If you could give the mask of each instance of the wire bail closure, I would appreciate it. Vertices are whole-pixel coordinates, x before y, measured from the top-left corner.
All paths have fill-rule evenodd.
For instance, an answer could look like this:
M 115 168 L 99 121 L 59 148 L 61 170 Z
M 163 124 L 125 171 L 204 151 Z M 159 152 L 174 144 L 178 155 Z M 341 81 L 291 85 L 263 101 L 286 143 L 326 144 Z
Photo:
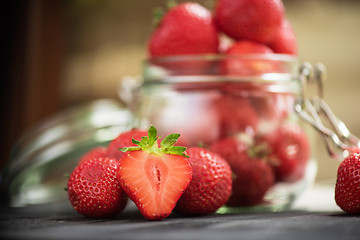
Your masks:
M 323 64 L 318 63 L 314 66 L 307 62 L 304 62 L 300 68 L 299 79 L 301 86 L 301 91 L 300 96 L 297 100 L 295 106 L 295 112 L 306 122 L 313 126 L 321 135 L 329 154 L 332 158 L 341 160 L 348 155 L 351 148 L 356 147 L 360 147 L 360 140 L 350 132 L 346 126 L 333 112 L 323 98 L 323 85 L 327 75 L 326 68 Z M 309 96 L 308 86 L 311 84 L 316 84 L 317 90 L 317 95 Z

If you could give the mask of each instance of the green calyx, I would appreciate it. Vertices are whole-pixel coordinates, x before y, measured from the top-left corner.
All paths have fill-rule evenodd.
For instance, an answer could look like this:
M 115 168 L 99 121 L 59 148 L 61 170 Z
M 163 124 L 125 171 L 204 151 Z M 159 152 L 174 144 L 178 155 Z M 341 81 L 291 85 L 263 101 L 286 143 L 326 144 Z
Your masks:
M 138 146 L 134 146 L 121 148 L 119 150 L 123 152 L 141 150 L 151 153 L 158 154 L 158 155 L 165 154 L 173 154 L 182 156 L 186 157 L 190 157 L 185 153 L 186 147 L 180 146 L 174 146 L 180 136 L 180 134 L 176 133 L 171 134 L 164 138 L 160 144 L 160 147 L 158 146 L 157 141 L 159 138 L 157 135 L 157 131 L 155 127 L 151 126 L 148 131 L 148 136 L 143 136 L 141 140 L 142 141 L 139 141 L 133 138 L 131 142 L 135 144 Z

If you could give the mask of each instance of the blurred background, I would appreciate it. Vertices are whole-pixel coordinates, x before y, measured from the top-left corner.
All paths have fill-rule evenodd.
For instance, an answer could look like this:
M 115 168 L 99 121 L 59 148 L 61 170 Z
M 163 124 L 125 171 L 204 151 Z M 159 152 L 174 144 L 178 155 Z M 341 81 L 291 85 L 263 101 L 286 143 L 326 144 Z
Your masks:
M 3 111 L 1 129 L 1 146 L 0 169 L 8 162 L 11 147 L 21 134 L 45 118 L 70 106 L 101 98 L 117 98 L 116 90 L 120 80 L 127 75 L 135 76 L 141 73 L 142 62 L 146 57 L 146 44 L 152 28 L 152 11 L 154 7 L 166 5 L 164 0 L 133 1 L 125 0 L 51 0 L 35 0 L 31 1 L 19 0 L 2 7 L 1 21 L 3 33 L 1 50 L 3 60 L 1 75 L 1 107 Z M 321 62 L 328 68 L 328 77 L 325 87 L 325 98 L 334 111 L 348 126 L 354 134 L 360 136 L 360 108 L 356 105 L 359 101 L 360 75 L 360 1 L 340 0 L 283 0 L 288 18 L 292 24 L 298 40 L 299 54 L 302 60 L 314 63 Z M 338 163 L 327 156 L 323 146 L 319 140 L 319 167 L 318 180 L 326 180 L 335 178 Z M 212 6 L 213 0 L 198 1 L 206 6 Z

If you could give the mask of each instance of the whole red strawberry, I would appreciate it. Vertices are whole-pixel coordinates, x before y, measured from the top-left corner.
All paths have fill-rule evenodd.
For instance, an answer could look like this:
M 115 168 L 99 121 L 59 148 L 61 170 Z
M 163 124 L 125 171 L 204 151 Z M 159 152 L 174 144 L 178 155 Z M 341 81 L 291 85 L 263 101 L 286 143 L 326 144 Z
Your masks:
M 171 134 L 164 138 L 159 147 L 157 141 L 157 130 L 152 125 L 148 131 L 148 137 L 144 137 L 140 141 L 133 139 L 133 143 L 138 145 L 137 146 L 121 149 L 126 152 L 119 162 L 118 178 L 122 187 L 129 197 L 135 204 L 141 213 L 146 219 L 153 220 L 160 220 L 166 217 L 171 213 L 184 190 L 186 189 L 190 182 L 192 174 L 192 170 L 190 165 L 184 152 L 186 148 L 174 145 L 181 134 Z
M 296 181 L 302 178 L 305 172 L 306 165 L 310 157 L 310 145 L 309 140 L 306 134 L 300 126 L 295 124 L 283 124 L 276 130 L 268 135 L 266 140 L 269 144 L 271 153 L 272 162 L 275 162 L 274 170 L 276 174 L 277 181 L 281 181 L 292 182 Z
M 231 163 L 231 167 L 233 174 L 233 180 L 232 193 L 227 203 L 228 206 L 253 206 L 262 203 L 266 194 L 270 188 L 274 185 L 275 180 L 274 173 L 271 166 L 267 162 L 260 158 L 253 158 L 249 157 L 243 158 L 233 158 Z
M 272 72 L 277 71 L 276 64 L 268 60 L 259 58 L 246 56 L 246 55 L 251 54 L 268 54 L 275 53 L 269 47 L 263 44 L 257 43 L 252 41 L 244 40 L 233 43 L 225 53 L 227 55 L 231 55 L 231 57 L 226 58 L 222 63 L 221 69 L 223 73 L 227 75 L 250 76 L 255 76 L 260 74 Z
M 78 164 L 69 177 L 67 186 L 68 196 L 73 207 L 78 213 L 91 218 L 106 218 L 113 217 L 124 209 L 127 203 L 128 199 L 124 191 L 123 191 L 117 178 L 118 164 L 117 160 L 105 157 L 103 158 L 88 158 Z
M 226 203 L 231 193 L 232 177 L 230 166 L 222 157 L 206 149 L 198 147 L 192 147 L 187 149 L 187 153 L 189 156 L 189 161 L 192 168 L 192 179 L 190 184 L 180 198 L 174 210 L 177 213 L 185 215 L 202 215 L 214 213 L 218 209 Z
M 267 192 L 274 184 L 274 173 L 270 164 L 261 158 L 265 154 L 259 146 L 255 146 L 253 141 L 243 134 L 239 136 L 234 136 L 225 138 L 218 141 L 213 144 L 210 149 L 226 159 L 231 167 L 233 177 L 232 188 L 232 193 L 227 203 L 230 206 L 251 206 L 259 204 L 262 202 L 264 197 Z
M 247 157 L 247 152 L 251 143 L 251 138 L 245 134 L 238 134 L 240 135 L 236 135 L 228 137 L 223 138 L 216 141 L 210 146 L 210 150 L 213 152 L 218 154 L 231 164 L 232 159 L 235 158 L 239 158 L 241 155 L 243 159 Z
M 81 157 L 79 161 L 79 163 L 80 163 L 88 159 L 99 158 L 108 156 L 107 155 L 107 148 L 105 147 L 96 147 L 83 154 Z
M 259 98 L 254 97 L 250 99 L 252 104 L 256 110 L 260 118 L 266 120 L 264 121 L 275 123 L 271 126 L 274 127 L 279 124 L 289 116 L 292 112 L 295 101 L 295 97 L 293 94 L 285 93 L 273 92 L 268 93 L 264 93 L 262 97 L 257 97 Z
M 274 38 L 270 44 L 269 43 L 269 47 L 276 53 L 287 54 L 295 55 L 298 53 L 297 40 L 292 26 L 290 22 L 286 19 L 284 19 Z
M 281 0 L 218 0 L 214 10 L 214 14 L 215 22 L 219 30 L 231 37 L 237 40 L 251 40 L 263 43 L 268 43 L 272 41 L 276 33 L 282 22 L 284 15 L 284 7 Z
M 143 136 L 147 136 L 147 131 L 139 129 L 134 129 L 121 133 L 114 139 L 110 142 L 107 148 L 107 152 L 106 153 L 109 157 L 114 158 L 119 160 L 124 154 L 125 153 L 119 150 L 119 149 L 124 147 L 135 146 L 137 145 L 133 143 L 132 142 L 132 138 L 133 138 L 140 141 Z
M 251 105 L 248 99 L 240 96 L 235 96 L 228 94 L 230 95 L 224 95 L 218 99 L 214 103 L 220 120 L 220 132 L 223 137 L 236 134 L 242 132 L 252 134 L 256 131 L 258 124 L 258 117 L 255 110 Z
M 335 200 L 337 204 L 341 209 L 350 214 L 360 214 L 360 153 L 353 153 L 343 160 L 340 164 L 337 173 L 337 178 L 335 188 Z
M 164 16 L 159 25 L 151 35 L 148 45 L 148 52 L 151 57 L 175 55 L 188 54 L 217 53 L 219 40 L 218 39 L 217 30 L 213 22 L 211 14 L 209 10 L 197 3 L 193 2 L 185 2 L 170 9 Z

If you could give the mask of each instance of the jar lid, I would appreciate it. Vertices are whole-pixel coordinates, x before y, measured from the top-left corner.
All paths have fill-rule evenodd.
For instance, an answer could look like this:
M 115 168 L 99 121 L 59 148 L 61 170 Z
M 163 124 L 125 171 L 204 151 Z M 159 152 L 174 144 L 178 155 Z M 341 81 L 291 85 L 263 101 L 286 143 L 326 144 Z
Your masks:
M 10 160 L 3 173 L 1 185 L 1 191 L 4 192 L 7 198 L 7 203 L 11 206 L 24 206 L 32 204 L 48 203 L 61 200 L 67 198 L 67 193 L 63 190 L 67 184 L 66 174 L 70 174 L 76 165 L 80 157 L 85 153 L 91 149 L 98 146 L 105 146 L 120 133 L 130 129 L 133 122 L 132 114 L 119 102 L 111 99 L 100 99 L 84 104 L 74 106 L 46 119 L 27 132 L 23 134 L 14 146 L 11 153 Z

